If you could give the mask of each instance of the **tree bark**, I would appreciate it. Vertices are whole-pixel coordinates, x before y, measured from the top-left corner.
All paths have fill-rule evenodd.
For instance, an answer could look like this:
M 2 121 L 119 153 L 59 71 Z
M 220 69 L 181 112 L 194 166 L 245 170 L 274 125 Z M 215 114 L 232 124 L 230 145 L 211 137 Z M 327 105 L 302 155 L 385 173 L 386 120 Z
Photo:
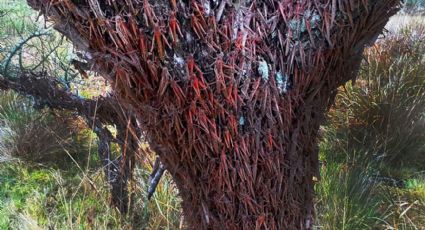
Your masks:
M 137 1 L 66 1 L 28 0 L 29 4 L 44 15 L 80 49 L 85 50 L 94 70 L 102 73 L 112 84 L 116 93 L 136 114 L 138 123 L 143 130 L 146 138 L 176 182 L 183 200 L 183 210 L 190 229 L 311 229 L 313 222 L 313 178 L 318 170 L 317 140 L 319 127 L 327 110 L 333 101 L 338 87 L 355 76 L 360 63 L 363 49 L 377 37 L 391 15 L 395 14 L 399 6 L 399 0 L 335 0 L 231 1 L 183 0 Z

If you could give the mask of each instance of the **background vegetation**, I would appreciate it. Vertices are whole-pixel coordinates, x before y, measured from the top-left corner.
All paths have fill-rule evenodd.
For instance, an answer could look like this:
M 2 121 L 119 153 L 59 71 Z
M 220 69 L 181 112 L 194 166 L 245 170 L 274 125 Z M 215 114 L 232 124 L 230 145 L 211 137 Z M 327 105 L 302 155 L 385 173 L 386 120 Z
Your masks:
M 335 105 L 329 113 L 328 124 L 323 127 L 323 138 L 321 143 L 322 179 L 316 186 L 317 200 L 318 225 L 325 229 L 425 229 L 425 199 L 424 195 L 425 173 L 424 169 L 425 151 L 424 111 L 425 105 L 425 43 L 423 37 L 425 33 L 425 24 L 414 23 L 395 33 L 388 34 L 365 52 L 365 59 L 359 73 L 359 78 L 354 86 L 350 83 L 341 89 Z
M 349 83 L 341 89 L 336 102 L 330 112 L 327 124 L 322 127 L 322 138 L 320 146 L 321 174 L 316 185 L 316 229 L 425 229 L 425 55 L 425 23 L 410 21 L 397 30 L 391 30 L 372 47 L 367 50 L 356 84 Z M 96 138 L 73 113 L 40 109 L 31 98 L 24 98 L 12 92 L 0 92 L 0 229 L 129 229 L 133 227 L 151 229 L 182 229 L 183 218 L 179 206 L 178 191 L 168 175 L 163 178 L 153 198 L 148 202 L 146 197 L 147 179 L 152 166 L 150 159 L 145 159 L 144 166 L 136 170 L 136 181 L 132 182 L 132 212 L 124 217 L 109 206 L 109 193 L 96 154 Z M 71 46 L 46 23 L 29 9 L 23 0 L 8 1 L 0 0 L 0 69 L 12 75 L 16 66 L 47 71 L 65 81 L 83 97 L 92 97 L 106 90 L 107 86 L 96 81 L 84 81 L 69 63 L 74 56 Z M 41 38 L 36 37 L 24 46 L 17 49 L 17 44 L 35 34 L 43 34 Z M 409 4 L 425 5 L 423 1 L 408 1 Z M 19 53 L 9 60 L 12 52 Z

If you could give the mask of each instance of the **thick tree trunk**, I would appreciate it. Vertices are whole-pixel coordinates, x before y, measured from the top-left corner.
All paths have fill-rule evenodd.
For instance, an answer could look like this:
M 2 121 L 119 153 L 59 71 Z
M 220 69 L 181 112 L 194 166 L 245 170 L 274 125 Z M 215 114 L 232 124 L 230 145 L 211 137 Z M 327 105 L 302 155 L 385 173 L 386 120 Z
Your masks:
M 191 161 L 180 162 L 178 170 L 172 171 L 174 179 L 177 183 L 183 200 L 184 213 L 192 229 L 199 225 L 204 229 L 266 229 L 311 229 L 313 222 L 313 176 L 317 176 L 318 154 L 315 147 L 319 122 L 323 116 L 323 112 L 313 113 L 310 106 L 304 106 L 295 112 L 300 118 L 294 118 L 288 134 L 281 130 L 279 126 L 264 128 L 269 131 L 260 136 L 255 130 L 249 131 L 231 140 L 234 145 L 225 152 L 217 153 L 204 150 L 209 157 L 195 167 Z
M 313 217 L 313 178 L 318 168 L 317 133 L 325 112 L 333 100 L 338 86 L 355 77 L 364 46 L 375 39 L 398 6 L 399 0 L 354 0 L 210 1 L 205 0 L 115 1 L 68 1 L 28 0 L 29 4 L 55 23 L 55 28 L 71 39 L 78 48 L 87 51 L 87 59 L 93 66 L 93 70 L 103 73 L 127 107 L 137 111 L 138 121 L 147 139 L 177 183 L 182 197 L 185 217 L 191 229 L 311 229 Z
M 190 229 L 220 229 L 312 229 L 314 213 L 313 206 L 313 177 L 319 178 L 317 141 L 319 126 L 323 122 L 325 113 L 335 97 L 336 91 L 327 84 L 323 84 L 320 90 L 310 92 L 299 100 L 293 102 L 287 101 L 277 106 L 287 105 L 293 110 L 288 118 L 289 122 L 283 125 L 279 120 L 279 115 L 273 116 L 267 115 L 274 112 L 272 98 L 276 97 L 267 87 L 258 89 L 258 98 L 264 98 L 266 93 L 270 95 L 262 110 L 249 108 L 252 102 L 246 102 L 247 108 L 243 114 L 246 121 L 243 125 L 238 120 L 237 129 L 226 142 L 226 131 L 232 129 L 230 124 L 224 127 L 223 138 L 215 141 L 213 135 L 206 140 L 195 142 L 192 151 L 186 152 L 188 146 L 182 145 L 175 138 L 168 142 L 163 142 L 158 145 L 165 147 L 159 152 L 161 158 L 177 184 L 183 200 L 183 207 Z M 326 66 L 320 71 L 315 71 L 314 74 L 330 74 L 326 77 L 332 78 L 338 75 L 351 79 L 361 60 L 359 53 L 352 53 L 330 65 Z M 165 148 L 174 147 L 176 152 L 185 152 L 189 155 L 170 155 Z M 158 129 L 156 135 L 171 135 L 168 133 L 158 133 L 163 131 Z

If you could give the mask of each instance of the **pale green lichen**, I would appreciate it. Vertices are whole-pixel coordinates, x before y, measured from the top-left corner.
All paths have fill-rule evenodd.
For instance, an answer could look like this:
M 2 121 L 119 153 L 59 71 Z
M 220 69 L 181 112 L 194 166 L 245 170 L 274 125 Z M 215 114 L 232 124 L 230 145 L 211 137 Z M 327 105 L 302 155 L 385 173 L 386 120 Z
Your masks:
M 239 120 L 239 124 L 240 126 L 244 126 L 245 124 L 245 117 L 244 116 L 240 116 Z
M 313 14 L 310 20 L 310 24 L 312 25 L 312 28 L 317 28 L 319 24 L 321 21 L 321 16 L 318 14 Z
M 299 18 L 294 18 L 290 20 L 289 19 L 288 26 L 289 28 L 292 33 L 292 37 L 295 39 L 299 39 L 302 33 L 308 32 L 307 31 L 307 21 L 309 22 L 311 29 L 317 29 L 322 19 L 320 15 L 316 12 L 313 12 L 309 10 L 305 10 L 303 17 Z
M 292 32 L 292 36 L 297 39 L 298 39 L 303 32 L 307 31 L 306 24 L 305 25 L 305 20 L 306 19 L 302 18 L 299 20 L 295 19 L 291 19 L 288 24 L 289 27 Z
M 259 63 L 258 70 L 259 73 L 264 80 L 267 81 L 269 80 L 269 68 L 267 62 L 263 60 L 262 59 Z
M 288 82 L 288 76 L 286 74 L 279 71 L 279 73 L 278 71 L 275 77 L 277 86 L 277 89 L 278 87 L 280 93 L 285 93 L 287 92 Z

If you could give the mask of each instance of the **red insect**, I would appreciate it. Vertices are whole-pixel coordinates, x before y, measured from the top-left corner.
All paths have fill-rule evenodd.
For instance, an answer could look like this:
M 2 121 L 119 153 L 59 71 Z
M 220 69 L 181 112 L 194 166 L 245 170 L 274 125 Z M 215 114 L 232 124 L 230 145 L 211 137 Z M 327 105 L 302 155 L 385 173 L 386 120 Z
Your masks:
M 178 36 L 179 34 L 182 38 L 183 37 L 178 21 L 176 18 L 175 12 L 172 12 L 170 15 L 169 23 L 170 31 L 173 41 L 174 46 L 177 42 L 178 40 Z
M 169 47 L 171 46 L 169 44 L 162 32 L 159 26 L 155 26 L 154 29 L 154 38 L 152 42 L 151 52 L 152 52 L 154 48 L 154 44 L 156 44 L 158 55 L 161 61 L 162 60 L 163 60 L 165 56 L 165 48 L 163 42 Z
M 195 76 L 197 75 L 194 75 L 192 84 L 192 88 L 193 88 L 198 99 L 201 98 L 200 88 L 199 83 L 199 79 Z
M 195 61 L 193 55 L 189 55 L 187 59 L 187 69 L 188 79 L 189 79 L 194 75 Z
M 158 92 L 158 96 L 163 96 L 169 84 L 170 79 L 170 75 L 168 69 L 164 67 L 165 68 L 162 68 L 160 84 L 159 85 Z
M 214 70 L 216 78 L 216 86 L 218 90 L 221 90 L 225 88 L 225 84 L 223 66 L 224 65 L 223 62 L 222 57 L 218 57 L 215 63 L 215 67 Z
M 199 77 L 201 77 L 202 82 L 204 85 L 203 76 L 202 70 L 195 64 L 195 60 L 192 54 L 187 57 L 187 71 L 188 77 L 189 79 L 195 75 L 195 71 L 197 72 Z
M 139 33 L 138 25 L 135 19 L 133 18 L 135 17 L 129 17 L 129 21 L 128 23 L 131 31 L 134 37 L 135 36 L 137 39 L 139 35 Z
M 155 25 L 158 20 L 151 6 L 148 1 L 149 0 L 144 0 L 144 5 L 143 3 L 144 11 L 145 15 L 148 23 L 147 24 L 149 27 L 149 22 L 152 26 Z
M 177 100 L 177 104 L 180 106 L 184 103 L 185 97 L 185 95 L 183 91 L 179 85 L 174 81 L 171 81 L 171 87 L 175 95 Z
M 271 133 L 268 133 L 267 140 L 267 147 L 270 149 L 272 149 L 273 145 L 274 142 L 273 137 Z
M 224 142 L 226 147 L 230 149 L 233 144 L 231 135 L 229 131 L 230 130 L 225 130 L 224 133 Z
M 201 23 L 196 16 L 192 14 L 191 19 L 191 26 L 193 30 L 199 39 L 201 39 L 203 38 L 205 34 L 205 30 Z
M 147 67 L 148 72 L 150 75 L 151 79 L 155 82 L 159 81 L 158 80 L 158 68 L 157 64 L 150 60 L 147 61 L 147 65 L 148 69 Z
M 242 32 L 240 30 L 237 34 L 237 37 L 235 42 L 235 46 L 238 50 L 242 50 L 244 45 L 243 42 L 244 44 L 244 36 Z
M 217 32 L 217 25 L 215 16 L 212 15 L 208 17 L 208 26 L 213 30 L 214 34 Z
M 147 42 L 145 36 L 142 34 L 141 33 L 139 40 L 139 50 L 143 59 L 146 60 L 147 56 L 148 58 Z
M 126 23 L 122 17 L 117 16 L 116 19 L 116 27 L 115 29 L 118 36 L 122 43 L 123 47 L 125 51 L 131 51 L 132 48 L 130 47 L 132 44 L 132 42 L 130 42 L 131 36 L 132 38 L 131 33 Z
M 199 18 L 200 22 L 205 29 L 207 26 L 206 21 L 203 15 L 204 15 L 204 8 L 198 4 L 195 0 L 192 0 L 192 5 L 191 3 L 193 10 L 194 8 L 194 12 L 195 12 L 197 17 Z
M 198 113 L 197 112 L 196 108 L 195 101 L 192 101 L 189 109 L 187 113 L 187 121 L 188 129 L 191 130 L 193 129 L 193 116 Z
M 176 0 L 170 0 L 170 3 L 174 12 L 175 10 L 176 12 L 177 8 Z
M 228 122 L 230 129 L 232 132 L 232 133 L 236 135 L 237 133 L 237 124 L 235 116 L 230 114 L 228 117 Z

